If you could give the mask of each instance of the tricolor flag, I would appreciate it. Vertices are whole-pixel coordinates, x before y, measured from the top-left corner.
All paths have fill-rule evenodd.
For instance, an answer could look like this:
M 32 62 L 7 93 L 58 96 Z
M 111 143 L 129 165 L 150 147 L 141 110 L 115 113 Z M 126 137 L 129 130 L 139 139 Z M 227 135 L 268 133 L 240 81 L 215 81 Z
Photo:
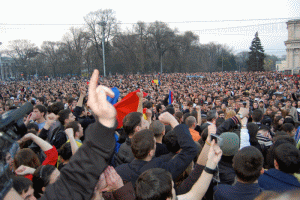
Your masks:
M 169 98 L 168 99 L 169 105 L 172 104 L 173 100 L 173 93 L 170 89 L 169 91 Z
M 160 80 L 156 79 L 151 81 L 153 82 L 151 83 L 155 83 L 157 85 L 161 85 L 161 84 Z

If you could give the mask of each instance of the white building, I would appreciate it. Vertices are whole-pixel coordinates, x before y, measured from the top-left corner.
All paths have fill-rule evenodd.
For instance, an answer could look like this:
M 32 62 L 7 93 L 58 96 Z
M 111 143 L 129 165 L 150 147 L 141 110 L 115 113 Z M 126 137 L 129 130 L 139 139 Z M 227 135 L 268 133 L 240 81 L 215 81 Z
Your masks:
M 300 21 L 299 19 L 297 20 L 291 20 L 287 22 L 288 36 L 288 40 L 286 41 L 285 42 L 287 53 L 286 68 L 284 69 L 289 70 L 291 70 L 292 74 L 299 74 L 300 70 Z

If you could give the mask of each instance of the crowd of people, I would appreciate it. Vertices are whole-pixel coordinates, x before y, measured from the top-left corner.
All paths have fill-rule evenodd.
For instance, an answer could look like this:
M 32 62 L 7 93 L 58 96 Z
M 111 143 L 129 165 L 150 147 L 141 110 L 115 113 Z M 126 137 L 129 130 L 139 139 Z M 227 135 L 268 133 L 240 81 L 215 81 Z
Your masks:
M 274 72 L 226 72 L 183 74 L 119 75 L 99 78 L 99 72 L 95 70 L 90 80 L 75 77 L 12 82 L 0 82 L 0 116 L 20 107 L 27 102 L 33 103 L 33 110 L 24 117 L 23 124 L 19 125 L 21 137 L 3 156 L 6 160 L 13 187 L 17 194 L 8 191 L 7 195 L 19 195 L 21 199 L 138 199 L 142 200 L 171 199 L 296 199 L 300 190 L 300 81 L 298 76 L 287 76 Z

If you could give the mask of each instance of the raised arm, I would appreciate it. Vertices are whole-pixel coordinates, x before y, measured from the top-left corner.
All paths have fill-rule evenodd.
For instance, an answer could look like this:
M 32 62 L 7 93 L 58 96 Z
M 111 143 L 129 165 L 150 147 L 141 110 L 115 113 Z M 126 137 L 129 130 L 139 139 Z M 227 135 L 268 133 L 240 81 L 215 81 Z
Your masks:
M 206 164 L 205 168 L 200 177 L 189 192 L 183 195 L 178 195 L 179 199 L 184 200 L 191 200 L 189 199 L 197 200 L 201 200 L 205 194 L 208 188 L 213 177 L 213 173 L 212 173 L 216 168 L 217 165 L 220 160 L 222 155 L 222 151 L 218 145 L 217 145 L 213 140 L 209 149 L 208 155 L 208 159 L 209 158 Z
M 141 91 L 136 93 L 136 94 L 139 98 L 139 103 L 137 111 L 138 112 L 143 114 L 143 92 L 141 89 Z
M 28 140 L 31 140 L 35 142 L 44 152 L 49 150 L 53 148 L 50 144 L 41 138 L 37 136 L 32 133 L 29 133 L 27 134 L 20 139 L 23 143 L 24 142 Z
M 72 128 L 69 128 L 65 130 L 65 132 L 67 135 L 70 141 L 71 148 L 72 152 L 72 155 L 74 155 L 77 151 L 79 149 L 77 143 L 76 145 L 76 141 L 74 137 L 74 132 Z
M 114 151 L 115 142 L 114 133 L 116 126 L 116 110 L 106 99 L 106 95 L 113 97 L 113 93 L 109 88 L 102 86 L 97 86 L 99 71 L 95 69 L 90 81 L 89 88 L 88 105 L 97 117 L 97 121 L 86 129 L 86 137 L 83 144 L 72 158 L 68 165 L 65 166 L 62 170 L 60 176 L 56 182 L 47 187 L 43 197 L 40 199 L 91 199 L 95 187 L 100 175 L 108 165 L 109 160 Z

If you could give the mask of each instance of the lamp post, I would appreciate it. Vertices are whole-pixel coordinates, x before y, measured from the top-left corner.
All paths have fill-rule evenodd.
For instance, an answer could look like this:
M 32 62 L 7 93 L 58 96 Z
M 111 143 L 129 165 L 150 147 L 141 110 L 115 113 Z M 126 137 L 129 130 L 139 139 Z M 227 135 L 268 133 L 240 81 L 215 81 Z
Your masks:
M 2 82 L 4 79 L 4 75 L 3 68 L 1 60 L 2 55 L 1 57 L 1 52 L 0 54 L 0 62 L 1 74 L 1 78 Z M 0 42 L 0 47 L 2 44 L 2 42 Z
M 104 77 L 106 77 L 105 64 L 105 27 L 107 23 L 106 21 L 103 21 L 96 23 L 101 26 L 102 26 L 102 42 L 103 58 L 103 65 Z

